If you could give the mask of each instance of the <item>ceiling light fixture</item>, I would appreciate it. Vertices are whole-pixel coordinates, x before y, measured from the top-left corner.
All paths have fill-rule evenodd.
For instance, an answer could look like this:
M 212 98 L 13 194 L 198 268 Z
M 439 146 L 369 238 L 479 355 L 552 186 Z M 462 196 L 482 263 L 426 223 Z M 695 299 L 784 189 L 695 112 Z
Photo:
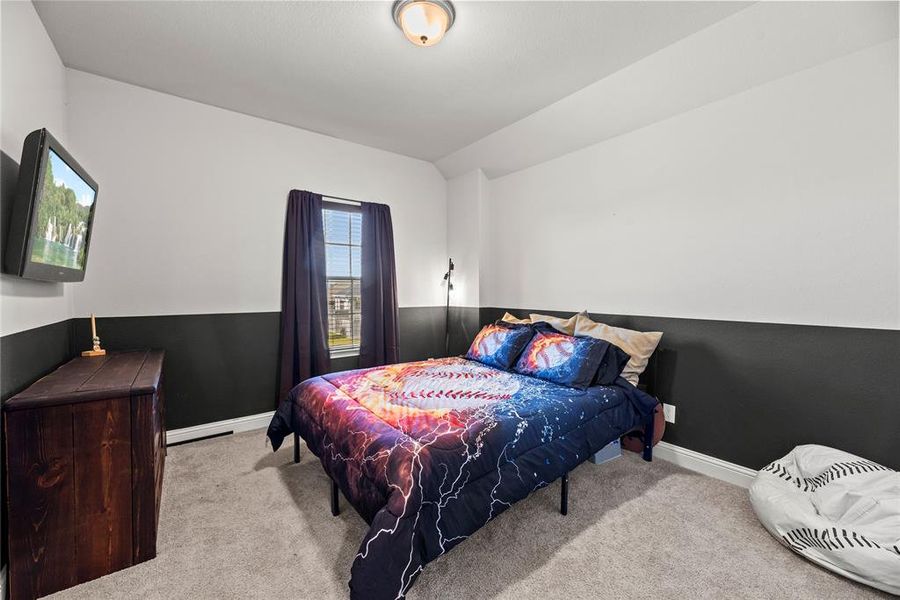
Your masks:
M 398 0 L 393 3 L 392 12 L 394 21 L 408 39 L 417 46 L 431 46 L 437 44 L 454 23 L 455 17 L 455 10 L 451 2 L 444 0 Z

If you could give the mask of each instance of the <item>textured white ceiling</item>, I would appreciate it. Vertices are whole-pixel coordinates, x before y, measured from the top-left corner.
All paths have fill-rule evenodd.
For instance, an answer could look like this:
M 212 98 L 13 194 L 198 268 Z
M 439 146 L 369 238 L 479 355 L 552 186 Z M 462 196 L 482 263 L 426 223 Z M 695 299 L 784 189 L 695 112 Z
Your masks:
M 390 2 L 67 2 L 37 1 L 36 8 L 66 66 L 175 95 L 431 161 L 439 159 L 747 6 L 742 2 L 457 2 L 457 21 L 440 45 L 420 49 L 409 43 L 391 21 Z
M 898 4 L 894 2 L 855 2 L 760 2 L 671 45 L 441 159 L 435 163 L 447 179 L 479 168 L 492 179 L 563 155 L 727 97 L 765 83 L 898 37 Z

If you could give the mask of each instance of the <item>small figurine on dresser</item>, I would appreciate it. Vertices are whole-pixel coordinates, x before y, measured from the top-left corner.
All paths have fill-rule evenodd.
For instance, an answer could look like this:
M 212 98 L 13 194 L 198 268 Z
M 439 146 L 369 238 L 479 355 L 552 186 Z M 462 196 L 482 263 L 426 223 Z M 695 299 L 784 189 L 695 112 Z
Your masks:
M 97 334 L 95 316 L 92 312 L 91 317 L 92 345 L 92 350 L 82 351 L 81 356 L 87 357 L 100 356 L 106 355 L 106 350 L 101 348 L 100 343 L 100 339 Z

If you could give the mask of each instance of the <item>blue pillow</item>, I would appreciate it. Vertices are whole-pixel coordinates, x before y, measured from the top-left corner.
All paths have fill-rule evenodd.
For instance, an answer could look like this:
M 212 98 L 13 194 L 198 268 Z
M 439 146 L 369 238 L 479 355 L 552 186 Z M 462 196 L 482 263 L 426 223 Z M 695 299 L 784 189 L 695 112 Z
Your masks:
M 609 347 L 609 343 L 603 340 L 586 337 L 575 337 L 564 334 L 543 323 L 533 326 L 535 333 L 524 350 L 515 367 L 516 372 L 570 387 L 585 389 L 594 381 L 600 364 Z
M 505 370 L 509 369 L 533 335 L 532 329 L 527 326 L 514 327 L 505 325 L 491 324 L 484 327 L 475 338 L 466 354 L 466 358 L 480 362 L 486 365 Z

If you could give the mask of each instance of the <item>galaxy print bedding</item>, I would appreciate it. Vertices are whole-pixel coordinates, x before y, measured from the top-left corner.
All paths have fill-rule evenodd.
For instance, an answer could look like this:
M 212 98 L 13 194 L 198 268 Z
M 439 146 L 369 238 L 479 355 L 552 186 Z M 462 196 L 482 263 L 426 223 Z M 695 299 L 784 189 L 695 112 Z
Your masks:
M 351 568 L 351 599 L 383 600 L 402 598 L 426 564 L 454 547 L 517 501 L 562 476 L 611 441 L 646 422 L 657 401 L 619 378 L 614 386 L 596 386 L 579 390 L 456 357 L 337 373 L 310 379 L 296 387 L 275 413 L 267 433 L 276 450 L 293 431 L 301 435 L 348 500 L 370 526 Z

